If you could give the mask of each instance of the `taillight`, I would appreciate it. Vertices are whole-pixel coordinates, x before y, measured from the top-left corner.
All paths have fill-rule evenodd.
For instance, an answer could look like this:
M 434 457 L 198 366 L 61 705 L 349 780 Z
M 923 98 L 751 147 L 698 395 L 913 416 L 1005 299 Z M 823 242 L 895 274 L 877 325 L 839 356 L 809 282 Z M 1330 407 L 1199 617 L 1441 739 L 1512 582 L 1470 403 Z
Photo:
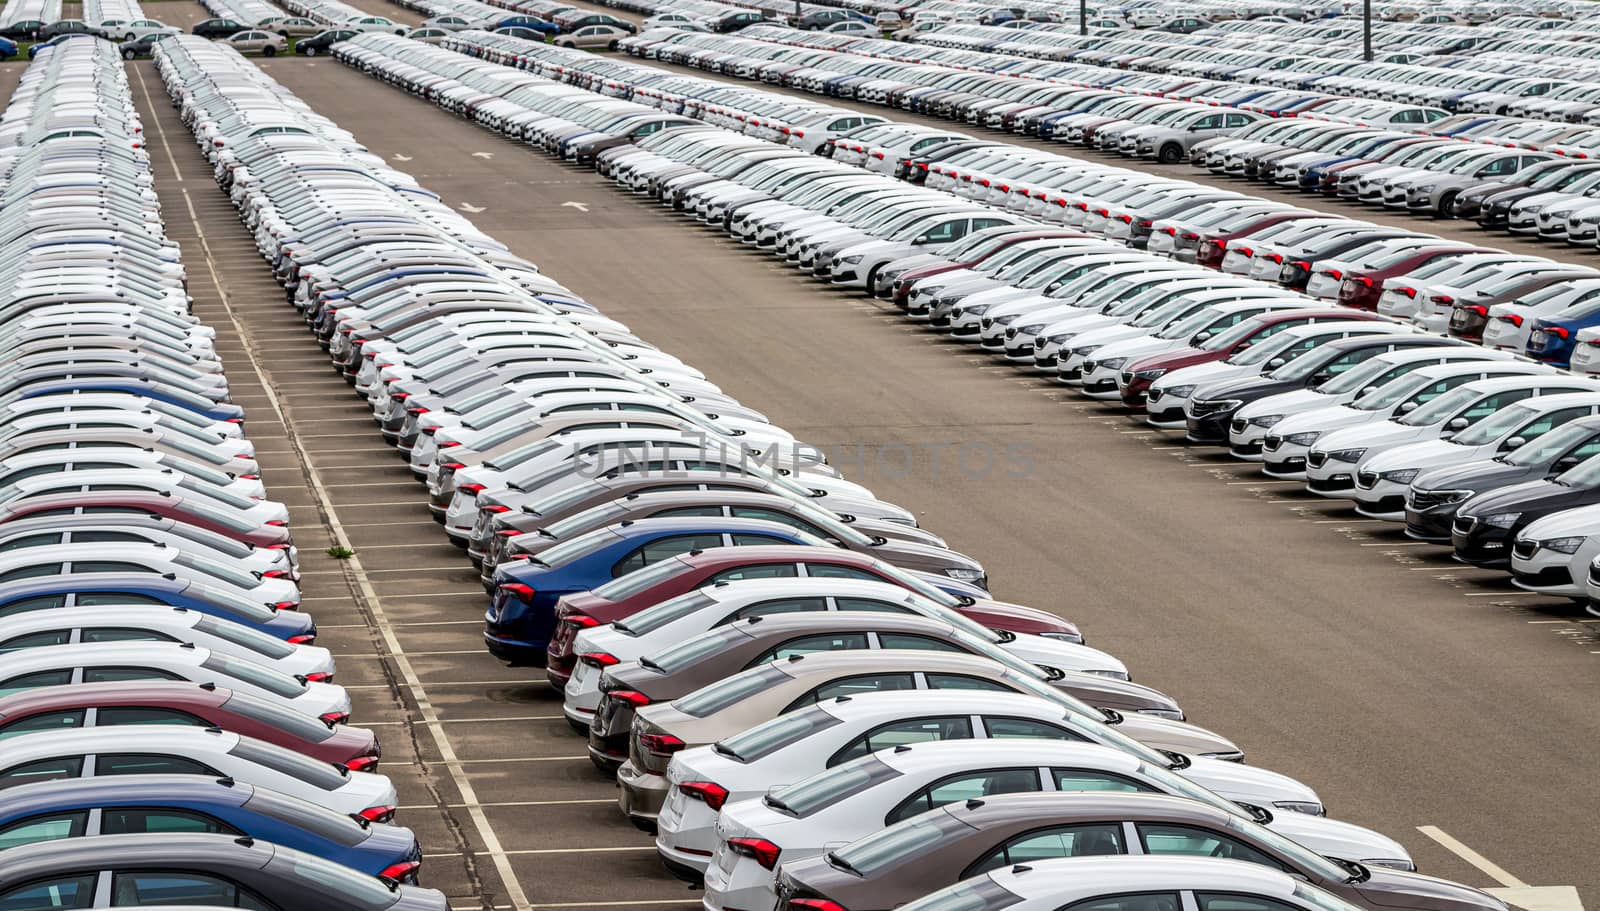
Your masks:
M 319 682 L 324 683 L 331 682 L 333 678 L 333 673 L 321 672 L 314 672 L 301 675 L 309 682 Z
M 579 655 L 579 660 L 590 666 L 597 668 L 603 668 L 617 665 L 621 662 L 616 656 L 605 652 L 593 652 Z
M 1481 305 L 1470 305 L 1463 309 L 1474 312 L 1483 317 L 1487 317 L 1488 313 L 1488 307 Z
M 1343 275 L 1342 270 L 1330 269 L 1325 272 L 1331 278 L 1337 281 L 1342 279 Z
M 274 527 L 286 527 L 288 524 L 287 520 L 269 520 L 263 523 L 263 524 Z
M 498 537 L 509 538 L 520 536 L 524 533 L 522 531 L 514 529 L 504 529 L 494 532 Z
M 458 441 L 443 441 L 436 444 L 437 449 L 446 449 L 457 448 L 463 444 Z M 426 428 L 423 432 L 436 432 L 437 428 Z
M 506 583 L 498 586 L 499 590 L 524 602 L 531 605 L 537 591 L 532 587 L 522 583 Z
M 349 760 L 345 764 L 348 769 L 352 771 L 363 772 L 369 772 L 376 768 L 379 762 L 379 757 L 368 755 Z
M 1409 299 L 1414 299 L 1416 294 L 1416 289 L 1414 288 L 1407 287 L 1398 289 L 1405 296 Z
M 1510 322 L 1516 327 L 1520 328 L 1523 325 L 1524 319 L 1520 314 L 1512 313 L 1500 316 L 1500 319 Z
M 1358 276 L 1353 278 L 1354 281 L 1360 283 L 1368 288 L 1372 288 L 1374 285 L 1373 279 L 1363 276 Z
M 482 507 L 484 511 L 495 514 L 501 514 L 510 511 L 510 507 L 502 505 L 490 505 Z
M 788 901 L 787 911 L 849 911 L 845 907 L 833 901 L 826 899 L 800 898 L 793 898 Z
M 781 850 L 778 846 L 767 840 L 756 838 L 737 837 L 726 840 L 730 850 L 737 854 L 755 859 L 761 866 L 769 870 L 774 870 Z
M 300 645 L 301 644 L 310 644 L 314 642 L 316 638 L 315 634 L 303 634 L 290 637 L 286 641 L 290 644 Z
M 262 573 L 262 578 L 273 579 L 286 577 L 290 573 L 286 570 L 269 570 Z
M 702 801 L 711 809 L 720 810 L 729 796 L 729 790 L 715 783 L 703 781 L 689 781 L 678 784 L 679 789 L 685 796 Z
M 379 877 L 399 882 L 415 882 L 421 861 L 406 861 L 389 866 L 379 873 Z
M 367 808 L 359 812 L 362 817 L 374 823 L 387 824 L 394 818 L 397 808 L 392 806 L 379 806 Z
M 440 468 L 454 471 L 458 471 L 466 467 L 464 463 L 454 462 L 446 462 L 440 464 Z
M 621 702 L 625 702 L 637 708 L 648 705 L 652 702 L 649 697 L 639 692 L 626 690 L 614 690 L 605 693 L 605 697 Z
M 591 628 L 600 625 L 600 621 L 596 619 L 580 613 L 573 613 L 563 618 L 565 622 L 569 623 L 579 628 Z
M 684 741 L 674 735 L 656 733 L 640 734 L 639 742 L 642 749 L 656 756 L 669 756 L 687 747 Z
M 459 485 L 457 491 L 474 496 L 486 489 L 486 485 L 474 483 Z
M 1548 334 L 1556 336 L 1564 340 L 1570 338 L 1571 332 L 1567 328 L 1558 326 L 1545 326 L 1544 329 Z
M 273 603 L 272 606 L 279 610 L 298 610 L 298 602 L 292 601 L 281 601 Z
M 350 716 L 348 712 L 335 711 L 321 714 L 318 718 L 331 727 L 346 723 Z

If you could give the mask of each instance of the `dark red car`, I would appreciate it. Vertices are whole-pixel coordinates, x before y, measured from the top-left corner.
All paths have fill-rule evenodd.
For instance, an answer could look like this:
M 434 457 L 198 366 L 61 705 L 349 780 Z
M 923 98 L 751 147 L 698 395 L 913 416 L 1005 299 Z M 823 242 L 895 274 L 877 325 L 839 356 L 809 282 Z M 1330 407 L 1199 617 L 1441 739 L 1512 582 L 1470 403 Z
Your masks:
M 556 604 L 556 627 L 547 645 L 547 678 L 557 690 L 563 689 L 577 661 L 571 647 L 578 630 L 624 619 L 662 601 L 717 582 L 804 575 L 865 579 L 887 582 L 915 590 L 989 628 L 1083 642 L 1077 627 L 1071 622 L 1042 610 L 1001 602 L 948 595 L 919 578 L 866 555 L 850 551 L 799 546 L 775 545 L 714 548 L 674 557 L 590 591 L 562 596 Z
M 1363 310 L 1376 311 L 1386 279 L 1409 273 L 1443 258 L 1484 251 L 1480 248 L 1462 245 L 1441 245 L 1406 251 L 1377 266 L 1329 276 L 1341 282 L 1338 292 L 1338 302 L 1344 306 Z
M 1297 209 L 1289 209 L 1266 214 L 1246 225 L 1227 232 L 1212 234 L 1208 233 L 1196 238 L 1196 264 L 1218 270 L 1232 242 L 1246 238 L 1263 229 L 1287 220 L 1314 217 L 1327 217 L 1320 213 Z
M 1249 318 L 1222 332 L 1197 347 L 1188 346 L 1151 355 L 1131 361 L 1119 376 L 1119 388 L 1123 404 L 1133 411 L 1146 411 L 1146 396 L 1152 384 L 1167 372 L 1185 367 L 1222 360 L 1291 327 L 1321 321 L 1377 318 L 1375 314 L 1361 313 L 1338 307 L 1271 311 Z
M 179 496 L 140 490 L 107 490 L 88 492 L 78 491 L 37 496 L 0 506 L 0 524 L 23 518 L 91 513 L 128 512 L 159 516 L 218 533 L 232 539 L 265 548 L 286 547 L 292 543 L 287 527 L 247 520 L 243 513 L 234 515 L 209 503 L 203 509 Z
M 175 724 L 218 728 L 278 745 L 302 754 L 359 771 L 373 771 L 382 753 L 373 731 L 346 725 L 330 725 L 288 708 L 208 683 L 161 681 L 121 681 L 103 683 L 84 683 L 31 689 L 0 697 L 0 740 L 23 733 L 123 724 Z
M 1080 232 L 1068 229 L 1040 229 L 1019 231 L 1006 234 L 982 254 L 960 262 L 944 262 L 911 269 L 896 277 L 892 287 L 892 300 L 904 310 L 908 297 L 915 282 L 921 279 L 959 269 L 972 268 L 992 256 L 1005 250 L 1016 243 L 1049 238 L 1074 238 L 1086 236 Z

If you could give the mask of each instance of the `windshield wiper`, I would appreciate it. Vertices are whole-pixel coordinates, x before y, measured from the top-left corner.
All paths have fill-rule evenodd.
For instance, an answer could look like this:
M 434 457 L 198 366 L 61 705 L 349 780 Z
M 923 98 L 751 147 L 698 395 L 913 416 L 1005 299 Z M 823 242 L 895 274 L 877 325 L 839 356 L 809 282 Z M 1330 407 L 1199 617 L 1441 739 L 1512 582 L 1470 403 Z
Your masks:
M 1347 883 L 1359 883 L 1368 881 L 1371 877 L 1371 873 L 1369 869 L 1359 862 L 1331 856 L 1327 858 L 1347 871 L 1350 875 Z
M 1169 759 L 1171 763 L 1168 767 L 1170 771 L 1179 771 L 1188 768 L 1192 765 L 1192 760 L 1186 755 L 1173 751 L 1160 749 L 1157 751 Z

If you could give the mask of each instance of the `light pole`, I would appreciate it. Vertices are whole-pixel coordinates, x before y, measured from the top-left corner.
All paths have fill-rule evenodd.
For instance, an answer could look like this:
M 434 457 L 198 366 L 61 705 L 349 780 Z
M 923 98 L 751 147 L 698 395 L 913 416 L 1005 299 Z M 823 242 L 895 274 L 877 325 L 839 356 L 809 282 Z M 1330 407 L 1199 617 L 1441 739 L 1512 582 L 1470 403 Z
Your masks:
M 1082 37 L 1087 34 L 1087 0 L 1080 0 L 1079 5 L 1079 33 Z
M 1374 58 L 1372 43 L 1372 0 L 1363 0 L 1363 29 L 1364 51 L 1364 60 L 1371 62 Z

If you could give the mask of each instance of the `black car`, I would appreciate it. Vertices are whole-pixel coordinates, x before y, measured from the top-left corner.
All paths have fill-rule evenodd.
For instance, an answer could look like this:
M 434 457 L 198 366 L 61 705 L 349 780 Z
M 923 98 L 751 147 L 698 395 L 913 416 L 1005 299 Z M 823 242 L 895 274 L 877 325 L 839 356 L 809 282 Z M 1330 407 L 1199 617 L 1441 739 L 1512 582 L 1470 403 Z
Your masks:
M 1503 568 L 1509 565 L 1512 545 L 1521 531 L 1537 520 L 1559 512 L 1600 503 L 1600 458 L 1590 458 L 1554 477 L 1530 481 L 1482 493 L 1461 504 L 1452 528 L 1451 541 L 1457 560 L 1485 568 Z M 1542 439 L 1520 448 L 1538 447 Z
M 1570 167 L 1539 171 L 1528 184 L 1499 189 L 1478 200 L 1478 210 L 1475 217 L 1482 228 L 1503 228 L 1507 226 L 1511 207 L 1522 199 L 1548 192 L 1559 192 L 1578 180 L 1592 177 L 1595 171 L 1600 169 L 1600 162 L 1568 162 Z M 1458 201 L 1470 191 L 1458 195 Z M 1519 170 L 1518 175 L 1533 168 Z
M 1459 345 L 1464 343 L 1429 335 L 1373 334 L 1326 340 L 1267 373 L 1203 385 L 1194 392 L 1190 407 L 1198 416 L 1189 417 L 1186 423 L 1187 439 L 1194 442 L 1226 446 L 1235 413 L 1246 404 L 1274 395 L 1299 389 L 1313 388 L 1372 357 L 1401 348 Z M 1252 458 L 1260 454 L 1260 442 L 1230 449 L 1235 455 Z
M 221 38 L 226 38 L 240 31 L 245 30 L 251 26 L 235 20 L 224 18 L 214 18 L 204 20 L 194 25 L 191 30 L 192 34 L 210 39 Z
M 352 38 L 361 33 L 352 29 L 334 29 L 321 32 L 315 35 L 303 39 L 296 43 L 294 50 L 296 54 L 310 56 L 328 52 L 333 44 Z
M 857 17 L 842 9 L 824 8 L 808 12 L 799 18 L 795 23 L 797 28 L 808 31 L 824 29 L 830 25 Z
M 734 32 L 749 26 L 761 23 L 763 19 L 762 13 L 750 11 L 741 10 L 726 13 L 712 21 L 711 30 L 717 33 L 727 33 Z
M 131 60 L 151 54 L 157 42 L 171 36 L 164 34 L 153 34 L 119 43 L 118 47 L 120 55 L 126 60 Z
M 77 19 L 63 19 L 48 24 L 38 29 L 37 36 L 39 41 L 47 41 L 65 35 L 87 35 L 93 37 L 100 37 L 98 30 L 91 26 L 85 21 Z
M 44 28 L 46 24 L 40 20 L 22 20 L 0 30 L 0 36 L 14 41 L 35 40 L 40 29 Z
M 1409 492 L 1406 513 L 1406 532 L 1411 538 L 1447 544 L 1452 541 L 1452 530 L 1458 510 L 1477 496 L 1559 476 L 1600 453 L 1600 416 L 1576 419 L 1529 444 L 1495 458 L 1428 471 L 1414 479 Z

